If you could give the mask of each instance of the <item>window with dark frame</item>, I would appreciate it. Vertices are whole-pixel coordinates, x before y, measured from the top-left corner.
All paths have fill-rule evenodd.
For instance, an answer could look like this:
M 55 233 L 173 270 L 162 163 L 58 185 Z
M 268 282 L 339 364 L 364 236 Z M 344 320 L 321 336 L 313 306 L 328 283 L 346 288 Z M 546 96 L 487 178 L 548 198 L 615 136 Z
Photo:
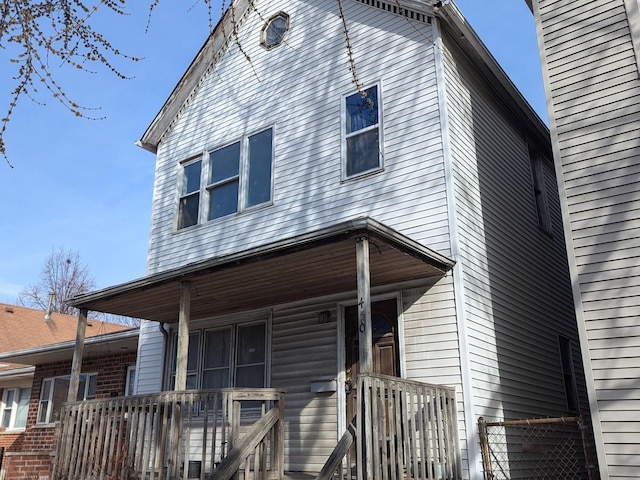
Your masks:
M 262 388 L 266 387 L 267 350 L 267 322 L 236 324 L 220 328 L 215 328 L 190 331 L 187 364 L 187 389 L 215 389 L 233 387 Z M 172 370 L 171 383 L 175 383 L 177 335 L 173 336 Z
M 567 409 L 572 412 L 578 411 L 579 407 L 576 382 L 574 369 L 573 354 L 571 342 L 568 338 L 559 334 L 558 338 L 561 366 Z
M 381 116 L 379 88 L 375 85 L 344 97 L 343 108 L 343 142 L 344 176 L 348 178 L 356 176 L 382 168 L 381 137 L 381 126 L 380 122 Z
M 187 162 L 182 165 L 182 177 L 180 185 L 180 195 L 177 224 L 178 230 L 198 224 L 204 215 L 208 221 L 230 215 L 268 203 L 272 200 L 273 170 L 273 129 L 269 128 L 250 135 L 244 136 L 238 141 L 208 152 L 203 159 Z M 205 187 L 201 188 L 202 172 L 209 172 Z
M 546 233 L 552 234 L 552 225 L 549 212 L 547 194 L 545 184 L 545 178 L 543 157 L 529 145 L 529 156 L 531 171 L 534 196 L 535 201 L 538 224 Z

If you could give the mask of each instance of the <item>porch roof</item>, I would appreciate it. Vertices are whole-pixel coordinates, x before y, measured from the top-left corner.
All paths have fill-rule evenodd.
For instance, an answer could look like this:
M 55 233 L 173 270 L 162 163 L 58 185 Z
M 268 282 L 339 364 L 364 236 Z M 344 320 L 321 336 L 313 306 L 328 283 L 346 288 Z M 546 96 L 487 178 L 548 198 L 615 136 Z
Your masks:
M 260 308 L 357 289 L 355 240 L 359 237 L 368 237 L 370 242 L 370 282 L 372 287 L 434 276 L 442 276 L 454 265 L 454 261 L 370 218 L 364 217 L 336 224 L 330 227 L 233 254 L 198 262 L 73 298 L 68 303 L 74 307 L 170 323 L 178 323 L 180 301 L 181 283 L 188 280 L 191 285 L 191 302 L 190 319 L 196 320 L 227 313 Z

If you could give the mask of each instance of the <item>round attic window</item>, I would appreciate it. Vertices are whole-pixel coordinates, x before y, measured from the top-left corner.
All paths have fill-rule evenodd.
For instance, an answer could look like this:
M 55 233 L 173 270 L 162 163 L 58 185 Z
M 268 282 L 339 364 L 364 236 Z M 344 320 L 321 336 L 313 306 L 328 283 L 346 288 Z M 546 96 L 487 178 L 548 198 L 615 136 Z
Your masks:
M 281 12 L 268 19 L 262 31 L 261 40 L 262 45 L 268 49 L 273 48 L 281 44 L 289 28 L 289 15 L 283 12 Z

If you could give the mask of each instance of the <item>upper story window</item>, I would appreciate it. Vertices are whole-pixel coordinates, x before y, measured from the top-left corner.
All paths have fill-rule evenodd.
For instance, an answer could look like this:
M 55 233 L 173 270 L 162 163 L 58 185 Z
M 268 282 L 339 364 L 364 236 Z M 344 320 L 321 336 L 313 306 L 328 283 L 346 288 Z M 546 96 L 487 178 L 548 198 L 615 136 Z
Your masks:
M 343 118 L 342 138 L 343 166 L 344 177 L 348 178 L 381 169 L 383 165 L 382 146 L 381 104 L 379 86 L 375 85 L 344 97 L 342 106 Z
M 26 424 L 29 402 L 31 394 L 31 388 L 10 388 L 5 389 L 0 407 L 0 427 L 8 430 L 25 428 Z
M 37 423 L 50 423 L 59 420 L 60 410 L 63 403 L 67 401 L 68 391 L 70 383 L 70 375 L 51 378 L 47 378 L 42 381 L 38 414 Z M 77 398 L 77 402 L 96 398 L 97 383 L 98 373 L 80 374 Z
M 289 15 L 283 12 L 279 12 L 268 20 L 267 21 L 261 33 L 261 43 L 265 48 L 270 49 L 280 45 L 283 41 L 285 36 L 289 29 Z
M 177 228 L 182 229 L 205 221 L 223 217 L 270 202 L 272 198 L 273 170 L 273 129 L 269 128 L 252 135 L 245 136 L 235 142 L 207 153 L 203 159 L 183 163 L 182 170 Z
M 183 177 L 182 190 L 180 198 L 179 213 L 179 222 L 178 227 L 179 229 L 198 224 L 200 197 L 201 169 L 201 160 L 185 165 L 183 169 Z
M 542 156 L 530 147 L 529 151 L 529 155 L 532 177 L 532 181 L 538 221 L 539 226 L 548 234 L 552 234 L 552 225 L 548 207 L 548 202 L 546 188 L 543 159 Z

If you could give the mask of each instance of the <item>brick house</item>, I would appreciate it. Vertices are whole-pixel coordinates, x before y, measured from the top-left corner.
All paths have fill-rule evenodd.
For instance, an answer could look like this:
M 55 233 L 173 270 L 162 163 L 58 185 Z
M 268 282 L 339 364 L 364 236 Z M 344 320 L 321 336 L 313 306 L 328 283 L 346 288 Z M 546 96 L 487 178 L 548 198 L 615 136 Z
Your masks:
M 61 404 L 65 399 L 75 342 L 77 318 L 72 316 L 52 313 L 49 320 L 45 321 L 43 311 L 0 303 L 0 437 L 0 449 L 3 453 L 0 465 L 0 476 L 3 480 L 27 478 L 49 478 L 55 444 L 56 415 Z M 133 374 L 136 360 L 138 331 L 125 326 L 92 320 L 87 324 L 87 336 L 82 373 L 82 399 L 125 395 Z

